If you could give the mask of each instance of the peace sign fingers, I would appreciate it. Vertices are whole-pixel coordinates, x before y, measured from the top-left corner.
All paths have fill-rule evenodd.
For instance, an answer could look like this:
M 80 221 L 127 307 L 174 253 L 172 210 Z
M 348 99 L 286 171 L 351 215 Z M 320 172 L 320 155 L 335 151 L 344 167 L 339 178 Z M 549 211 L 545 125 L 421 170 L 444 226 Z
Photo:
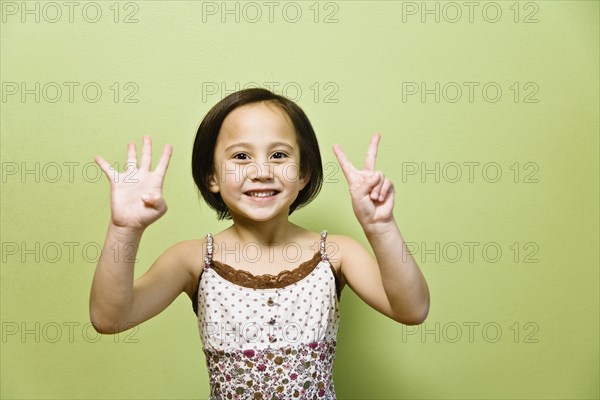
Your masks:
M 364 163 L 364 169 L 360 170 L 354 167 L 343 152 L 338 144 L 333 144 L 333 150 L 336 156 L 349 185 L 353 209 L 358 220 L 365 230 L 369 230 L 374 231 L 376 225 L 382 223 L 388 223 L 393 217 L 394 192 L 393 185 L 389 179 L 385 178 L 383 172 L 375 170 L 378 147 L 381 137 L 380 133 L 376 133 L 372 136 Z

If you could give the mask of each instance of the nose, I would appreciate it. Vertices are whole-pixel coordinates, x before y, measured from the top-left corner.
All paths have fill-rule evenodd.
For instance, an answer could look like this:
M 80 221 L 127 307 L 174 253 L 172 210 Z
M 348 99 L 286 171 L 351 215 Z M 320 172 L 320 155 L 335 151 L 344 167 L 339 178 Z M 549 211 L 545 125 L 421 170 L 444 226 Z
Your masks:
M 254 162 L 245 166 L 245 175 L 248 181 L 269 181 L 273 179 L 273 165 L 266 162 Z

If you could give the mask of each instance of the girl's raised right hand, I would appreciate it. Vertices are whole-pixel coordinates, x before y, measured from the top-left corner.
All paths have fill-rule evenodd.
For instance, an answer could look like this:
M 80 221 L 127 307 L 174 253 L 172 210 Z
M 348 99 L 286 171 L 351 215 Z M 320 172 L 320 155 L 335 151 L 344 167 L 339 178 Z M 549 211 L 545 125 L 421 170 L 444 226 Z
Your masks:
M 95 157 L 95 161 L 108 177 L 110 185 L 111 213 L 112 224 L 119 227 L 130 229 L 134 231 L 142 231 L 148 226 L 167 212 L 167 206 L 162 194 L 162 187 L 172 152 L 172 146 L 168 144 L 164 147 L 162 155 L 154 171 L 150 171 L 151 165 L 152 145 L 150 136 L 143 136 L 143 142 L 142 153 L 139 166 L 137 164 L 136 148 L 135 143 L 128 143 L 127 171 L 119 172 L 100 156 Z

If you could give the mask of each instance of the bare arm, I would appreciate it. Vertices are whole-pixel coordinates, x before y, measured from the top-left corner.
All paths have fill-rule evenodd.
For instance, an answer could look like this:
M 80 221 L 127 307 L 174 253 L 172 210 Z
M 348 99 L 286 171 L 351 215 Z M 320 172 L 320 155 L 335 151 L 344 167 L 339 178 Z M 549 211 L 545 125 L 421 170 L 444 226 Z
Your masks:
M 394 188 L 391 182 L 383 177 L 383 173 L 374 170 L 378 144 L 380 139 L 380 135 L 375 135 L 371 142 L 363 170 L 356 169 L 336 144 L 333 148 L 349 185 L 354 211 L 376 256 L 376 260 L 357 242 L 348 238 L 341 238 L 343 249 L 341 270 L 350 287 L 370 306 L 393 319 L 404 324 L 419 324 L 424 321 L 429 311 L 430 301 L 429 289 L 425 279 L 417 264 L 407 248 L 393 215 L 394 197 Z
M 429 311 L 430 297 L 428 286 L 424 277 L 413 257 L 408 250 L 401 234 L 395 221 L 391 221 L 381 232 L 365 232 L 375 254 L 379 267 L 384 289 L 395 315 L 401 317 L 404 324 L 420 324 L 425 320 Z
M 112 220 L 109 225 L 102 251 L 96 267 L 90 294 L 90 318 L 95 329 L 102 333 L 116 333 L 132 327 L 128 320 L 133 298 L 133 284 L 135 260 L 141 238 L 142 232 L 129 231 L 125 228 L 113 225 Z
M 429 309 L 429 292 L 427 284 L 418 266 L 407 251 L 401 252 L 405 245 L 401 235 L 396 226 L 396 232 L 378 235 L 366 235 L 375 253 L 375 258 L 357 240 L 341 235 L 331 235 L 331 241 L 339 245 L 341 252 L 341 271 L 345 280 L 350 288 L 366 303 L 379 312 L 398 322 L 408 325 L 420 324 L 425 320 Z
M 140 164 L 138 168 L 135 146 L 132 142 L 128 146 L 128 167 L 126 172 L 122 173 L 112 170 L 107 162 L 100 157 L 96 157 L 96 161 L 109 179 L 111 192 L 111 219 L 102 252 L 97 265 L 90 293 L 90 319 L 96 330 L 102 333 L 116 333 L 130 328 L 161 311 L 160 307 L 166 306 L 165 302 L 179 289 L 185 273 L 183 269 L 175 267 L 177 260 L 172 251 L 158 262 L 139 280 L 141 284 L 134 284 L 133 280 L 136 255 L 144 230 L 166 212 L 167 207 L 162 195 L 162 186 L 172 150 L 170 145 L 166 145 L 160 160 L 155 170 L 150 172 L 151 160 L 151 138 L 145 135 Z M 174 279 L 155 280 L 157 275 L 164 275 L 166 265 L 174 266 Z M 148 307 L 149 298 L 166 290 L 167 295 L 162 297 L 164 300 Z M 153 285 L 143 285 L 149 281 L 158 282 Z

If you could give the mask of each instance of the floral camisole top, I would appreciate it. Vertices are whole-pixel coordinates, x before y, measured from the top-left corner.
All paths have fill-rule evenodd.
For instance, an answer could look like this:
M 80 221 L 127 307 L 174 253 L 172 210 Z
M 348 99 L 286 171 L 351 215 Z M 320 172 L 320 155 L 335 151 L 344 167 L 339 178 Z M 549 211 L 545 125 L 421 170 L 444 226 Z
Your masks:
M 211 234 L 207 234 L 207 250 L 197 289 L 192 302 L 196 314 L 210 381 L 210 399 L 335 399 L 335 394 L 332 373 L 339 322 L 340 279 L 327 257 L 325 249 L 327 231 L 321 233 L 320 248 L 311 259 L 290 270 L 283 271 L 276 275 L 255 275 L 212 259 L 213 242 Z

